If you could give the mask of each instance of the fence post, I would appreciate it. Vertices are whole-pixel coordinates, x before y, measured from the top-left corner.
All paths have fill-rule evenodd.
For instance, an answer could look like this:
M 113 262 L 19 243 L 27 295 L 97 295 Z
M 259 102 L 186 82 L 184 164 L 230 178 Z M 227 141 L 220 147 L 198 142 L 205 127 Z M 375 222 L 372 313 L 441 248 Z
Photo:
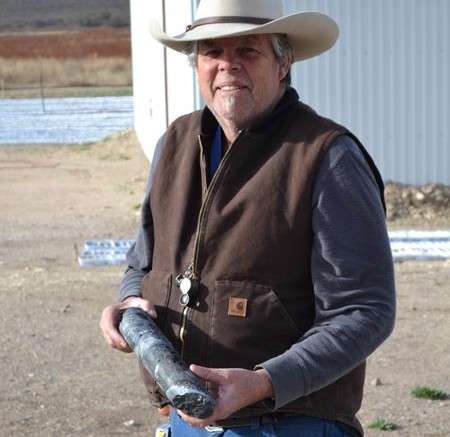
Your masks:
M 41 58 L 40 69 L 40 90 L 41 102 L 42 108 L 44 113 L 46 113 L 45 101 L 44 94 L 44 80 L 43 75 L 42 60 Z

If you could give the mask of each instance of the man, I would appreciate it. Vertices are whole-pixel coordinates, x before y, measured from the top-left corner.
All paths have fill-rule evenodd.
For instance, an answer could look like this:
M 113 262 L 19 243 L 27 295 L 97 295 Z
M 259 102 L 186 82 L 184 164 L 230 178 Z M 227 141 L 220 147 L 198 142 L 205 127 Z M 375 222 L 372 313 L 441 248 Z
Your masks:
M 361 405 L 366 359 L 392 332 L 395 315 L 393 267 L 383 210 L 383 184 L 375 165 L 356 137 L 345 128 L 320 116 L 298 100 L 297 92 L 289 86 L 291 63 L 323 53 L 337 41 L 338 27 L 329 17 L 315 13 L 297 13 L 284 18 L 281 0 L 201 0 L 194 22 L 182 36 L 170 38 L 153 22 L 150 33 L 165 46 L 188 54 L 196 70 L 206 109 L 176 119 L 159 142 L 152 165 L 137 241 L 127 256 L 129 265 L 122 282 L 120 303 L 106 307 L 100 323 L 107 343 L 119 350 L 130 351 L 116 328 L 126 307 L 139 306 L 148 312 L 198 376 L 206 381 L 218 398 L 213 416 L 203 420 L 190 417 L 180 411 L 171 411 L 172 436 L 224 435 L 317 436 L 326 435 L 359 436 L 364 433 L 355 415 Z M 143 377 L 154 404 L 162 408 L 168 402 L 144 370 Z

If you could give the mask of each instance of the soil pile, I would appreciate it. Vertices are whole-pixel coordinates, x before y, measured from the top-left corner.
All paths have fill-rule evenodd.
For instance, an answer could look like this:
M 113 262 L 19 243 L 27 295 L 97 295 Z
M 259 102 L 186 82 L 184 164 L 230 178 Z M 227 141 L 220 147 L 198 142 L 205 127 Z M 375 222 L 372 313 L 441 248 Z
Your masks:
M 419 186 L 400 184 L 389 182 L 385 188 L 385 196 L 386 202 L 388 223 L 395 225 L 418 225 L 419 223 L 427 227 L 439 225 L 449 221 L 450 217 L 450 186 L 439 184 L 428 184 Z

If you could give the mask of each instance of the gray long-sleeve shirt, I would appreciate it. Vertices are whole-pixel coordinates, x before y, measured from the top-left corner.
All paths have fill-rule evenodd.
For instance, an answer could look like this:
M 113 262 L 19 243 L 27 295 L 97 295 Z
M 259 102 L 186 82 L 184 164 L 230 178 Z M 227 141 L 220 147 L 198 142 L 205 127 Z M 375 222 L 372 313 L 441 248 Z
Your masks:
M 331 383 L 351 370 L 367 358 L 392 332 L 395 318 L 395 292 L 393 262 L 385 222 L 385 218 L 378 187 L 371 171 L 358 147 L 350 137 L 343 135 L 336 139 L 326 154 L 319 169 L 313 191 L 312 206 L 312 221 L 314 236 L 311 259 L 316 313 L 314 324 L 297 343 L 284 353 L 258 365 L 268 370 L 274 389 L 274 398 L 271 407 L 276 409 L 299 397 L 309 394 Z M 142 219 L 136 243 L 131 249 L 127 257 L 129 265 L 121 284 L 120 299 L 123 300 L 130 296 L 140 296 L 140 284 L 145 274 L 151 269 L 153 240 L 153 228 L 149 203 L 153 175 L 163 145 L 160 140 L 154 157 L 142 213 Z

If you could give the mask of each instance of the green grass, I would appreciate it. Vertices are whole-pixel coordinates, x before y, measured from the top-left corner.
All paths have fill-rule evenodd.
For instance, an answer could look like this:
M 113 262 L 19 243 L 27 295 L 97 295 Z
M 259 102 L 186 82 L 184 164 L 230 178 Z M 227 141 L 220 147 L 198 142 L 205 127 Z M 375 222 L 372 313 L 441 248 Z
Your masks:
M 443 400 L 447 398 L 448 394 L 439 389 L 427 387 L 428 386 L 415 386 L 411 391 L 411 395 L 416 398 L 428 399 L 435 400 Z
M 375 421 L 368 425 L 368 428 L 372 429 L 376 429 L 384 431 L 391 431 L 397 429 L 397 427 L 394 423 L 386 421 L 385 419 L 381 418 L 377 418 Z
M 86 142 L 80 143 L 79 144 L 75 144 L 70 146 L 72 150 L 75 150 L 80 152 L 84 152 L 90 150 L 95 143 L 96 142 L 90 141 Z

